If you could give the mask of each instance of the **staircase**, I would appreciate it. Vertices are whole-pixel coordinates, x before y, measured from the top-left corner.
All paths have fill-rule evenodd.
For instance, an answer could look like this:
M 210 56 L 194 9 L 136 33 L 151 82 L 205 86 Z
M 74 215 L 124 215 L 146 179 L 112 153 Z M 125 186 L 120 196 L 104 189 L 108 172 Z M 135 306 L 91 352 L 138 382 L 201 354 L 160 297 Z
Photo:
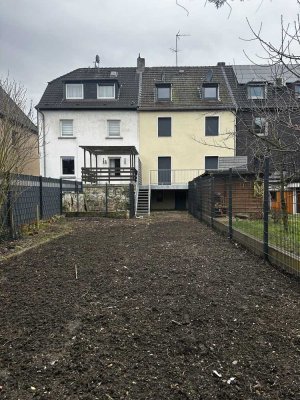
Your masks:
M 137 196 L 138 196 L 137 200 L 136 213 L 136 217 L 147 216 L 150 214 L 150 192 L 149 187 L 139 187 Z

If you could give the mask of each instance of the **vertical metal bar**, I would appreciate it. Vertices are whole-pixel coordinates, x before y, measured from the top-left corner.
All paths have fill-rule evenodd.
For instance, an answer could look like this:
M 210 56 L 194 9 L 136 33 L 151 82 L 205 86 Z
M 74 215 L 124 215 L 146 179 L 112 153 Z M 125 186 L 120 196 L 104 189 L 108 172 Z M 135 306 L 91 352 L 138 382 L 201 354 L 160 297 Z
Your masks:
M 79 212 L 79 196 L 78 183 L 76 179 L 75 181 L 75 185 L 76 201 L 77 203 L 76 204 L 77 212 Z
M 268 261 L 269 255 L 269 159 L 268 156 L 265 160 L 264 169 L 264 193 L 263 212 L 264 228 L 263 237 L 264 260 Z
M 200 213 L 199 217 L 202 222 L 203 219 L 203 191 L 202 193 L 203 187 L 202 183 L 202 178 L 200 178 L 199 183 L 199 209 Z
M 211 227 L 215 226 L 214 225 L 214 213 L 215 209 L 214 192 L 214 179 L 213 175 L 210 179 L 211 185 Z
M 64 214 L 63 213 L 63 181 L 61 177 L 59 181 L 60 185 L 60 215 Z
M 84 168 L 86 168 L 86 151 L 84 148 Z
M 229 171 L 228 193 L 228 209 L 229 227 L 229 239 L 232 239 L 233 235 L 233 229 L 232 225 L 233 219 L 232 210 L 233 212 L 233 207 L 232 200 L 233 202 L 232 193 L 232 168 L 230 168 Z
M 106 194 L 105 209 L 105 214 L 107 217 L 108 213 L 108 185 L 106 181 Z
M 41 176 L 39 176 L 39 192 L 40 208 L 40 219 L 43 219 L 43 213 L 44 215 L 43 210 L 43 177 Z

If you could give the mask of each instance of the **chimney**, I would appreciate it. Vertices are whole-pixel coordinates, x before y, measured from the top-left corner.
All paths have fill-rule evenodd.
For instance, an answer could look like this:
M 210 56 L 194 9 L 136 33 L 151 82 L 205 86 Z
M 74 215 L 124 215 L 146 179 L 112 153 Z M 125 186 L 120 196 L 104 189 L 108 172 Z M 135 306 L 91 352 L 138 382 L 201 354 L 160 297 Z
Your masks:
M 224 66 L 227 64 L 224 62 L 219 62 L 218 61 L 217 66 Z
M 137 59 L 137 72 L 143 72 L 145 68 L 145 58 L 141 58 L 140 55 L 140 53 Z

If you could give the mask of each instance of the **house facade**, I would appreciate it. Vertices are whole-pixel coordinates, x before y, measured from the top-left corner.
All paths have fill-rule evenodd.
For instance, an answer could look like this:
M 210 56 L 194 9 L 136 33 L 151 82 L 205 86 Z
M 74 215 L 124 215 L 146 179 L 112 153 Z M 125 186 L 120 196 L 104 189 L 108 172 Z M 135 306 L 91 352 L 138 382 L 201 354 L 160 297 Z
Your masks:
M 227 166 L 234 166 L 237 161 L 235 157 L 235 104 L 229 81 L 225 71 L 227 67 L 222 64 L 212 67 L 159 67 L 145 68 L 143 73 L 141 97 L 139 107 L 140 135 L 140 154 L 142 166 L 143 188 L 148 185 L 151 197 L 150 205 L 151 209 L 186 209 L 188 182 L 200 175 L 206 170 L 216 170 L 222 168 L 222 164 Z
M 55 79 L 49 83 L 37 107 L 40 130 L 43 138 L 43 150 L 41 156 L 41 169 L 44 176 L 60 178 L 81 180 L 83 171 L 89 169 L 90 174 L 85 174 L 86 183 L 103 183 L 108 175 L 113 182 L 118 183 L 121 179 L 123 171 L 127 173 L 129 168 L 133 169 L 137 167 L 137 161 L 130 152 L 123 149 L 135 148 L 134 157 L 138 152 L 138 117 L 137 110 L 140 73 L 138 68 L 81 68 Z
M 38 176 L 40 174 L 39 161 L 39 137 L 37 127 L 25 113 L 21 109 L 13 99 L 14 91 L 11 87 L 7 93 L 0 85 L 0 142 L 2 150 L 2 155 L 0 165 L 0 171 L 21 174 Z

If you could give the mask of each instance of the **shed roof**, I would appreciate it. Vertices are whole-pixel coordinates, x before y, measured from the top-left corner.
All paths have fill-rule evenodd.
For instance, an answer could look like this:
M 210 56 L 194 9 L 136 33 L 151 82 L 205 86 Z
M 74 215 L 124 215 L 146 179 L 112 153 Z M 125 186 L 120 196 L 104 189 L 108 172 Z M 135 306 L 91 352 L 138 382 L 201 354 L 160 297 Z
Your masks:
M 135 146 L 79 146 L 83 149 L 96 156 L 99 155 L 138 155 L 138 152 Z

